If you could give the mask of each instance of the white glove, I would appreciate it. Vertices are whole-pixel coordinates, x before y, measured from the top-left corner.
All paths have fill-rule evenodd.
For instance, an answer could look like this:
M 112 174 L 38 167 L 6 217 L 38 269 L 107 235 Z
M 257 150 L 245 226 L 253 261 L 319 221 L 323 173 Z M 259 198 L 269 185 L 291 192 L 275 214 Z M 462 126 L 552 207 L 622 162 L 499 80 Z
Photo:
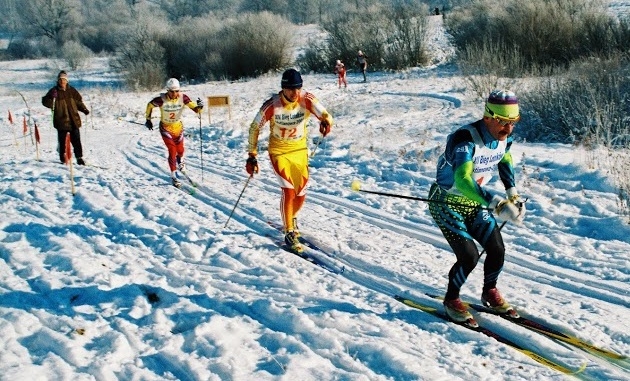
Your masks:
M 519 210 L 519 223 L 522 222 L 526 213 L 526 207 L 525 200 L 524 200 L 519 196 L 517 190 L 513 187 L 506 190 L 506 193 L 510 202 L 512 202 Z
M 490 208 L 494 209 L 494 213 L 502 220 L 511 221 L 517 224 L 521 224 L 523 220 L 526 211 L 524 202 L 520 201 L 520 197 L 515 196 L 518 197 L 518 201 L 514 202 L 510 200 L 504 199 L 497 195 L 494 195 L 489 205 Z

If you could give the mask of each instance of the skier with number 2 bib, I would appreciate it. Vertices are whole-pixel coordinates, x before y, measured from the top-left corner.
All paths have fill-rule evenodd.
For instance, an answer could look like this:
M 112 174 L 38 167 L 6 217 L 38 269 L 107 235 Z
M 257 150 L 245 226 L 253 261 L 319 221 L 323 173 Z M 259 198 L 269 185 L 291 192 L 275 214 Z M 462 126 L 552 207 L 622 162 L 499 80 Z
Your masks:
M 196 102 L 191 100 L 188 96 L 181 91 L 179 81 L 175 78 L 170 78 L 166 83 L 166 87 L 167 91 L 154 98 L 147 104 L 146 111 L 146 120 L 145 125 L 149 130 L 153 130 L 153 124 L 151 120 L 152 110 L 156 107 L 161 109 L 159 128 L 160 133 L 168 151 L 168 163 L 171 175 L 172 184 L 176 187 L 181 187 L 181 183 L 178 178 L 177 170 L 186 175 L 186 169 L 184 159 L 184 128 L 181 117 L 185 105 L 199 115 L 203 108 L 203 103 L 199 97 Z

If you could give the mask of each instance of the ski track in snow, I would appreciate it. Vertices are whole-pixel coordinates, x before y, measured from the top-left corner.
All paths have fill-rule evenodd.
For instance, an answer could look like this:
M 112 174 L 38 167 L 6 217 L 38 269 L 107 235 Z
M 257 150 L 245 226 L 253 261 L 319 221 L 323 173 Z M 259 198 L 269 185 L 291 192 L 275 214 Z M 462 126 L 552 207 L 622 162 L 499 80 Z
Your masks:
M 164 172 L 164 150 L 156 136 L 136 136 L 118 148 L 117 161 L 106 163 L 111 169 L 77 168 L 77 186 L 80 190 L 74 198 L 41 194 L 46 198 L 38 200 L 31 192 L 32 201 L 15 194 L 16 212 L 31 214 L 34 220 L 50 220 L 50 226 L 15 226 L 4 231 L 27 231 L 26 242 L 43 253 L 64 247 L 41 235 L 64 236 L 75 241 L 78 250 L 92 251 L 104 271 L 81 275 L 80 266 L 65 256 L 49 257 L 47 266 L 60 272 L 77 267 L 80 276 L 91 275 L 96 283 L 112 288 L 107 292 L 95 287 L 66 287 L 56 291 L 57 286 L 37 279 L 28 283 L 31 290 L 46 296 L 34 298 L 30 303 L 33 308 L 40 305 L 51 312 L 66 304 L 62 311 L 71 316 L 77 314 L 72 310 L 84 306 L 88 315 L 93 314 L 96 305 L 114 303 L 118 295 L 158 295 L 161 309 L 184 301 L 205 308 L 205 313 L 170 316 L 172 333 L 187 334 L 226 316 L 256 321 L 265 333 L 255 345 L 265 348 L 264 342 L 278 340 L 277 334 L 304 336 L 302 342 L 318 342 L 352 334 L 337 331 L 330 337 L 317 337 L 303 331 L 299 321 L 286 328 L 287 318 L 278 309 L 278 304 L 292 305 L 291 296 L 283 283 L 274 284 L 273 278 L 285 276 L 279 266 L 296 267 L 301 276 L 319 277 L 324 288 L 335 288 L 342 277 L 364 289 L 353 290 L 358 300 L 364 299 L 364 303 L 336 305 L 337 313 L 362 314 L 379 308 L 386 319 L 398 319 L 442 335 L 444 330 L 432 328 L 436 320 L 410 311 L 388 312 L 394 302 L 386 297 L 407 292 L 421 297 L 424 292 L 441 293 L 446 279 L 432 270 L 443 266 L 433 263 L 451 255 L 437 228 L 424 221 L 411 221 L 366 205 L 366 199 L 348 191 L 318 193 L 318 183 L 311 189 L 303 215 L 334 224 L 325 224 L 311 234 L 316 242 L 347 269 L 342 276 L 332 276 L 282 252 L 265 236 L 278 233 L 266 223 L 277 202 L 277 184 L 266 175 L 258 175 L 247 190 L 227 230 L 222 226 L 246 177 L 234 169 L 214 164 L 211 154 L 204 166 L 204 180 L 193 197 L 171 187 Z M 551 286 L 558 299 L 586 302 L 590 298 L 627 306 L 628 300 L 621 285 L 577 275 L 554 264 L 542 262 L 523 254 L 509 255 L 504 277 L 520 277 L 519 288 L 508 291 L 515 296 L 540 282 Z M 335 367 L 377 378 L 415 379 L 411 372 L 406 378 L 399 362 L 393 362 L 388 369 L 382 362 L 386 355 L 377 344 L 378 360 L 358 366 L 349 357 L 370 358 L 364 346 L 346 349 L 349 359 L 335 359 L 320 351 L 315 354 L 333 362 Z M 140 352 L 145 367 L 155 367 L 180 379 L 198 379 L 193 371 L 181 363 L 176 354 L 156 353 L 138 341 L 132 350 Z M 57 164 L 43 163 L 43 167 L 30 165 L 31 174 L 23 180 L 47 184 L 36 188 L 62 185 L 64 173 Z M 108 323 L 123 326 L 142 319 L 159 319 L 146 314 L 148 306 L 126 305 L 131 310 Z M 157 281 L 156 285 L 125 284 L 128 277 L 134 279 L 131 264 L 135 262 Z M 69 224 L 46 209 L 36 210 L 37 203 L 60 203 L 74 222 Z M 479 340 L 475 333 L 446 334 L 446 339 L 467 347 L 468 340 Z M 273 360 L 270 350 L 268 364 L 264 369 L 272 374 L 280 374 L 283 358 Z M 379 265 L 378 256 L 383 254 L 399 256 L 400 268 L 391 269 L 389 260 Z M 221 378 L 237 378 L 238 373 L 222 371 L 219 363 L 207 369 Z M 58 334 L 71 335 L 71 324 L 48 327 Z M 28 296 L 18 292 L 5 294 L 6 300 L 14 300 L 15 306 Z M 554 347 L 548 351 L 554 355 L 563 354 L 576 365 L 579 358 Z M 117 246 L 136 249 L 134 253 L 110 256 Z M 148 332 L 126 334 L 126 340 L 132 343 Z M 228 298 L 208 295 L 213 288 L 232 295 Z M 189 159 L 189 171 L 199 176 L 200 166 Z M 239 293 L 250 299 L 253 293 L 268 301 L 240 300 Z M 167 289 L 188 288 L 193 294 L 177 294 Z M 363 242 L 360 237 L 362 231 L 379 236 Z M 518 253 L 526 250 L 512 243 L 508 251 Z M 244 247 L 243 252 L 232 256 L 229 247 Z M 525 342 L 536 335 L 521 331 Z M 71 366 L 79 364 L 75 358 L 64 358 Z M 194 142 L 188 141 L 189 156 L 194 150 Z M 499 324 L 495 329 L 519 331 Z M 30 270 L 14 267 L 11 271 L 18 273 Z M 445 110 L 456 103 L 446 99 Z M 355 231 L 359 236 L 341 234 L 345 231 Z M 466 377 L 455 369 L 451 376 Z M 32 340 L 51 340 L 46 335 Z M 283 324 L 274 323 L 274 316 L 279 317 Z M 410 264 L 412 270 L 405 271 L 404 264 Z M 283 342 L 282 347 L 291 348 L 291 343 Z M 310 303 L 318 304 L 315 293 Z M 543 311 L 539 314 L 544 317 L 552 311 Z M 293 345 L 305 350 L 297 341 Z

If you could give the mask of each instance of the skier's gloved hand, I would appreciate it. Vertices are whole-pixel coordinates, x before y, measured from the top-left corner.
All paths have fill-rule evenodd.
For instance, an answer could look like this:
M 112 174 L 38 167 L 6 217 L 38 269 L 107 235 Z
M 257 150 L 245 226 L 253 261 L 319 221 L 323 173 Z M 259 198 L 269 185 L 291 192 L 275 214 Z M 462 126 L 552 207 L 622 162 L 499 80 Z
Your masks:
M 56 87 L 55 89 L 53 89 L 51 94 L 52 98 L 56 99 L 58 95 Z
M 246 166 L 245 166 L 247 173 L 251 176 L 255 175 L 253 174 L 259 172 L 259 169 L 257 161 L 256 154 L 250 153 L 249 152 L 249 156 L 246 162 Z
M 197 98 L 196 102 L 197 106 L 195 107 L 194 111 L 198 113 L 202 110 L 204 106 L 202 100 L 199 98 Z
M 89 116 L 90 111 L 89 113 L 89 110 L 86 110 L 82 112 L 87 116 L 88 114 Z
M 331 128 L 329 121 L 327 119 L 323 119 L 322 121 L 321 119 L 319 130 L 323 137 L 324 137 L 330 132 Z
M 153 124 L 151 120 L 149 119 L 147 119 L 145 123 L 145 127 L 149 129 L 147 130 L 153 130 Z
M 522 214 L 520 209 L 512 202 L 497 195 L 494 195 L 490 203 L 489 207 L 493 209 L 495 214 L 502 220 L 507 221 L 511 221 L 520 225 L 524 216 L 524 208 Z
M 506 190 L 506 193 L 510 202 L 512 202 L 519 210 L 519 222 L 522 222 L 526 213 L 526 199 L 521 198 L 517 191 L 515 187 L 513 187 Z

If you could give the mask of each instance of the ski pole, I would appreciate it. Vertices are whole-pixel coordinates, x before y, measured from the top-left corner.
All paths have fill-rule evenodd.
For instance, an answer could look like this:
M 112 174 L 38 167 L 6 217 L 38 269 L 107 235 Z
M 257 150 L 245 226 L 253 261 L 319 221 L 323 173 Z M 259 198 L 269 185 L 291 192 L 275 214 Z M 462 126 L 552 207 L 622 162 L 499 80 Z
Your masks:
M 225 229 L 227 226 L 237 206 L 238 205 L 243 194 L 248 185 L 249 181 L 253 178 L 253 174 L 249 176 L 236 202 L 230 213 L 228 218 L 223 228 Z
M 499 231 L 499 233 L 507 222 L 507 219 L 500 224 L 500 225 L 498 229 Z M 485 252 L 485 247 L 482 252 L 479 255 L 480 258 Z M 525 198 L 522 202 L 524 203 L 528 201 L 528 198 Z
M 474 205 L 470 205 L 445 201 L 428 199 L 426 198 L 402 195 L 390 193 L 373 191 L 365 190 L 360 189 L 361 185 L 358 180 L 354 180 L 351 185 L 352 190 L 360 192 L 379 195 L 398 198 L 408 199 L 413 200 L 433 203 L 440 204 L 444 204 L 452 206 L 459 206 L 463 207 L 474 208 Z M 489 210 L 493 210 L 492 208 L 482 207 L 482 209 Z
M 499 227 L 499 232 L 503 228 L 507 221 L 503 221 Z M 484 254 L 486 250 L 485 251 L 485 247 L 479 255 L 479 258 Z
M 323 134 L 322 136 L 318 141 L 315 147 L 310 154 L 310 156 L 308 157 L 312 158 L 314 157 L 317 150 L 322 141 L 323 141 L 325 137 Z M 336 126 L 335 127 L 336 129 Z
M 28 112 L 29 117 L 29 121 L 30 121 L 33 114 L 31 111 L 31 109 L 24 95 L 19 91 L 15 90 L 20 96 L 25 104 Z M 32 144 L 36 144 L 35 143 L 33 140 L 33 134 L 31 134 L 31 140 Z M 32 133 L 32 128 L 31 131 Z
M 203 142 L 202 129 L 202 125 L 201 114 L 199 114 L 199 125 L 200 145 L 200 152 L 201 172 L 201 180 L 202 184 L 204 180 L 204 170 L 203 151 Z
M 310 156 L 308 157 L 312 158 L 314 157 L 317 150 L 322 141 L 323 141 L 324 137 L 322 136 L 318 141 L 315 147 L 310 154 Z

